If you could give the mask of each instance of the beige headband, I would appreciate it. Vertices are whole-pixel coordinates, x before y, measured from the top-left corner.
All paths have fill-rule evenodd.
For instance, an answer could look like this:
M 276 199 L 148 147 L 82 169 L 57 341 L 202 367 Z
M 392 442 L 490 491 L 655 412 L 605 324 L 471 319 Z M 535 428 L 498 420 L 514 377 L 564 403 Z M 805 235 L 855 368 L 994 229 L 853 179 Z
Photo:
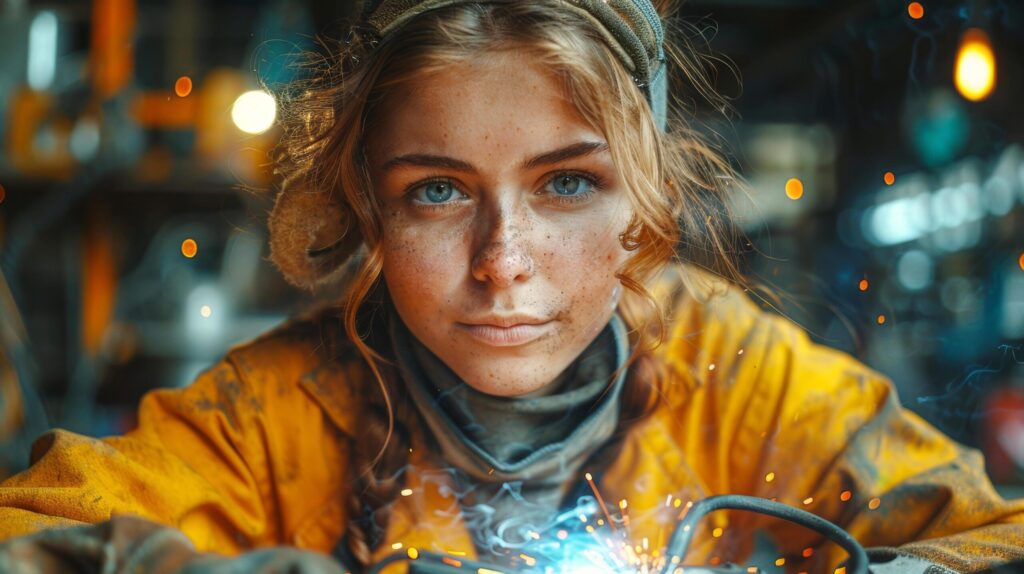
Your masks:
M 609 46 L 632 75 L 635 82 L 644 92 L 659 128 L 664 131 L 666 126 L 667 82 L 665 70 L 664 33 L 660 17 L 650 0 L 563 0 L 566 8 L 593 22 Z M 396 33 L 408 22 L 426 12 L 457 4 L 514 2 L 524 0 L 368 0 L 363 10 L 362 23 L 375 36 L 374 40 L 381 41 Z

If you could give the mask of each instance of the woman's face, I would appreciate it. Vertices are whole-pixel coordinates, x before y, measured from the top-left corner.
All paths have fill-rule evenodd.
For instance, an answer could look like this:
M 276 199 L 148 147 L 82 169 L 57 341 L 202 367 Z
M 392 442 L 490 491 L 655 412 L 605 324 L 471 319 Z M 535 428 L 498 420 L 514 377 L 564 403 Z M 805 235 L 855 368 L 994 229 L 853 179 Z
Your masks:
M 408 86 L 383 101 L 366 143 L 372 186 L 382 208 L 383 276 L 397 311 L 412 333 L 473 389 L 506 397 L 541 393 L 580 354 L 610 320 L 621 286 L 614 274 L 628 258 L 619 241 L 632 213 L 605 140 L 579 116 L 557 79 L 522 53 L 502 52 L 454 66 Z

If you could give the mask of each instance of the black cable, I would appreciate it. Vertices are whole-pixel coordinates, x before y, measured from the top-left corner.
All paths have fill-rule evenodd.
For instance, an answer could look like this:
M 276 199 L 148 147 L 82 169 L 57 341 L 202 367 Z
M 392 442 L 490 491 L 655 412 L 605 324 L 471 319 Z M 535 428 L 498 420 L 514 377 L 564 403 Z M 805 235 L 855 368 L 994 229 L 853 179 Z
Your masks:
M 695 503 L 683 518 L 679 520 L 666 549 L 666 557 L 672 558 L 677 556 L 681 559 L 685 556 L 694 535 L 698 521 L 707 514 L 714 511 L 724 509 L 744 510 L 776 517 L 795 523 L 821 533 L 847 551 L 849 555 L 847 570 L 852 574 L 868 574 L 868 557 L 862 546 L 846 531 L 825 519 L 804 510 L 766 499 L 742 495 L 720 495 L 706 498 Z

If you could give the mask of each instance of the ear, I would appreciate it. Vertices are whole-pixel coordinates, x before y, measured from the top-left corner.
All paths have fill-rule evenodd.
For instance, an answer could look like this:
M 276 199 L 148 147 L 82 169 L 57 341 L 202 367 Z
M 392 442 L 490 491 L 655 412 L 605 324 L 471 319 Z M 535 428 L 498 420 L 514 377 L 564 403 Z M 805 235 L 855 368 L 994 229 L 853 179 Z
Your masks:
M 301 288 L 312 289 L 327 282 L 338 273 L 362 243 L 362 237 L 355 218 L 350 209 L 342 201 L 339 194 L 326 191 L 308 191 L 300 186 L 286 182 L 278 196 L 268 221 L 270 236 L 270 258 L 282 273 L 288 282 Z

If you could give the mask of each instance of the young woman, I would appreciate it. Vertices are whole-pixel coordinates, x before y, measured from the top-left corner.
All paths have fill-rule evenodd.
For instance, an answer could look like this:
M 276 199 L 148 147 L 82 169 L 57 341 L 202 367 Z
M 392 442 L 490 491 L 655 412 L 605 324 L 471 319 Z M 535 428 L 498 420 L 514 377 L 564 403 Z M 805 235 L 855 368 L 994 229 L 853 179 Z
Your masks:
M 458 561 L 475 557 L 507 569 L 583 567 L 544 563 L 545 554 L 579 530 L 600 543 L 570 558 L 627 570 L 670 570 L 678 563 L 745 562 L 757 531 L 765 530 L 778 546 L 777 563 L 795 571 L 830 572 L 846 555 L 811 531 L 740 511 L 710 515 L 686 560 L 673 562 L 661 549 L 675 521 L 696 500 L 722 493 L 753 494 L 804 508 L 844 527 L 878 557 L 901 556 L 900 569 L 969 572 L 1024 555 L 1024 504 L 1004 502 L 991 488 L 978 453 L 959 446 L 901 407 L 889 380 L 844 354 L 812 343 L 799 328 L 755 305 L 733 263 L 723 195 L 733 179 L 725 162 L 687 127 L 683 108 L 666 101 L 666 79 L 708 94 L 689 47 L 663 39 L 661 20 L 649 0 L 540 0 L 522 1 L 385 0 L 372 3 L 333 63 L 325 62 L 286 99 L 281 167 L 284 185 L 270 220 L 272 258 L 289 280 L 300 286 L 340 285 L 340 304 L 237 347 L 187 389 L 153 391 L 141 404 L 139 428 L 124 436 L 97 440 L 57 430 L 36 442 L 30 469 L 0 485 L 0 532 L 9 538 L 53 527 L 96 524 L 17 537 L 0 550 L 0 569 L 76 563 L 117 570 L 330 571 L 329 552 L 352 570 L 371 566 L 393 552 L 435 551 Z

